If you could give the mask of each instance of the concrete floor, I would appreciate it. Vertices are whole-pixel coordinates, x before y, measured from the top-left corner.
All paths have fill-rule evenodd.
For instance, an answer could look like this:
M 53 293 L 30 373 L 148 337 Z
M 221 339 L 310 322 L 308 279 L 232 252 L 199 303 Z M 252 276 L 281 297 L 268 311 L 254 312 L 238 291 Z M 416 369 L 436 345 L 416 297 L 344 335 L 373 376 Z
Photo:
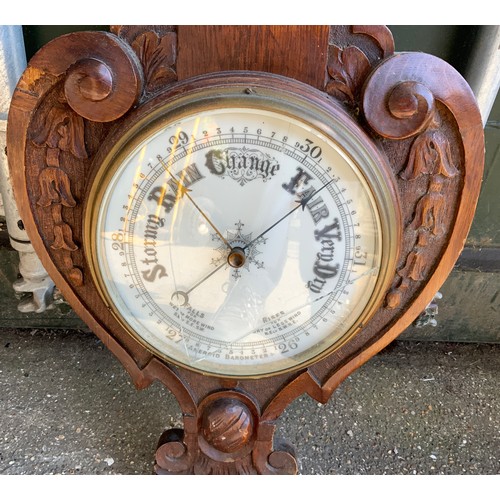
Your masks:
M 421 342 L 396 342 L 367 363 L 345 381 L 325 406 L 305 397 L 296 400 L 281 417 L 277 435 L 291 442 L 297 450 L 302 475 L 369 475 L 396 474 L 500 475 L 500 345 Z M 0 475 L 30 474 L 151 475 L 156 441 L 165 427 L 181 426 L 179 407 L 171 394 L 158 384 L 143 391 L 136 391 L 124 370 L 93 334 L 77 330 L 2 329 L 0 336 Z

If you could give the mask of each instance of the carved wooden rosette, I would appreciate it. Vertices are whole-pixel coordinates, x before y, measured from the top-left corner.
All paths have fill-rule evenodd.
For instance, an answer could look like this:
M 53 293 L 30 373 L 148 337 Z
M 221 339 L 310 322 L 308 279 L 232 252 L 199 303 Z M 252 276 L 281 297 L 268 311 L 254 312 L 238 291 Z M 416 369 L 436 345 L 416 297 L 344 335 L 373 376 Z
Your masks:
M 436 294 L 458 257 L 470 226 L 480 186 L 484 152 L 482 125 L 473 95 L 464 80 L 453 68 L 435 57 L 412 53 L 394 54 L 393 38 L 387 28 L 374 26 L 328 27 L 112 26 L 112 33 L 84 32 L 64 36 L 45 45 L 30 62 L 14 93 L 8 124 L 8 155 L 18 207 L 35 249 L 58 288 L 80 316 L 124 365 L 139 389 L 158 379 L 174 393 L 182 408 L 185 428 L 166 431 L 159 442 L 155 467 L 156 473 L 297 473 L 297 463 L 290 449 L 273 449 L 275 421 L 290 402 L 305 392 L 323 404 L 343 379 L 400 334 L 417 317 Z M 261 379 L 228 379 L 206 376 L 163 362 L 124 330 L 102 301 L 89 270 L 88 258 L 82 250 L 85 200 L 100 164 L 100 144 L 112 142 L 128 130 L 131 113 L 146 115 L 152 103 L 176 83 L 212 71 L 248 70 L 272 73 L 295 79 L 328 94 L 363 130 L 391 167 L 401 203 L 402 237 L 393 282 L 377 312 L 356 335 L 331 354 L 305 369 Z
M 225 390 L 212 393 L 197 405 L 197 416 L 193 417 L 184 415 L 184 429 L 169 429 L 161 436 L 155 458 L 155 473 L 162 474 L 297 474 L 297 464 L 292 449 L 285 447 L 273 451 L 272 445 L 275 426 L 272 422 L 263 421 L 256 402 L 240 391 Z

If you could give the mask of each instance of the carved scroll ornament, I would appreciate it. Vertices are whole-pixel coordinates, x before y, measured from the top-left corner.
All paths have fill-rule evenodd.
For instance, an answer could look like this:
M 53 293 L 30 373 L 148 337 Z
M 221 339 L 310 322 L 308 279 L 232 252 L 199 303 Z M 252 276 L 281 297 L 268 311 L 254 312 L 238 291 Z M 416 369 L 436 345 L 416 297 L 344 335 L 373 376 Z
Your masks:
M 477 110 L 470 110 L 473 97 L 462 78 L 450 67 L 437 58 L 423 54 L 400 54 L 388 59 L 369 77 L 363 96 L 363 109 L 369 125 L 380 135 L 394 141 L 407 139 L 409 143 L 409 152 L 397 176 L 398 181 L 408 212 L 404 235 L 405 242 L 394 284 L 386 299 L 386 306 L 391 310 L 402 306 L 403 298 L 413 282 L 425 283 L 436 270 L 433 266 L 438 256 L 444 251 L 450 254 L 449 259 L 456 259 L 460 250 L 455 247 L 444 250 L 450 234 L 459 232 L 465 235 L 468 228 L 461 226 L 460 219 L 466 216 L 457 196 L 460 181 L 464 183 L 464 191 L 477 191 L 480 180 L 473 170 L 475 158 L 483 158 L 482 141 L 475 143 L 465 125 L 472 117 L 467 116 L 468 109 L 477 117 Z M 436 102 L 444 103 L 455 119 L 462 136 L 464 151 L 457 147 L 452 153 L 451 142 L 455 137 L 444 123 L 448 118 Z M 419 81 L 418 64 L 423 64 L 434 70 L 426 82 Z M 463 89 L 461 94 L 453 94 L 452 85 L 441 85 L 448 78 Z M 447 258 L 441 258 L 441 265 L 445 265 Z

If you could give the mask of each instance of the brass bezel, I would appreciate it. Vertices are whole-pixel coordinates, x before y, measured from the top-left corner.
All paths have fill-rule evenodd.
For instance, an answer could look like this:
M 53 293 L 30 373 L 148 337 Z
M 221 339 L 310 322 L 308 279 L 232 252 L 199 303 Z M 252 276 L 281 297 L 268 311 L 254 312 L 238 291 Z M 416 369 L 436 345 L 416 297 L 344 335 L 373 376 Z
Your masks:
M 143 116 L 139 115 L 133 124 L 112 144 L 102 160 L 90 190 L 84 215 L 84 250 L 96 289 L 109 310 L 125 331 L 134 338 L 147 350 L 164 361 L 202 374 L 219 378 L 252 379 L 269 377 L 299 370 L 312 365 L 336 351 L 352 338 L 370 319 L 380 306 L 384 296 L 394 276 L 401 231 L 399 204 L 392 174 L 384 158 L 357 124 L 327 97 L 304 84 L 294 82 L 282 89 L 283 79 L 275 81 L 270 75 L 265 79 L 232 74 L 232 77 L 209 77 L 196 79 L 196 88 L 189 88 L 185 93 L 173 92 L 166 96 L 165 100 Z M 330 139 L 358 169 L 370 187 L 378 212 L 382 237 L 381 254 L 381 269 L 373 292 L 364 310 L 343 336 L 326 349 L 306 361 L 282 370 L 248 375 L 207 372 L 179 362 L 145 342 L 130 326 L 115 307 L 103 281 L 97 261 L 95 225 L 106 187 L 125 158 L 147 137 L 155 133 L 167 124 L 199 112 L 222 107 L 258 108 L 290 116 L 312 127 Z

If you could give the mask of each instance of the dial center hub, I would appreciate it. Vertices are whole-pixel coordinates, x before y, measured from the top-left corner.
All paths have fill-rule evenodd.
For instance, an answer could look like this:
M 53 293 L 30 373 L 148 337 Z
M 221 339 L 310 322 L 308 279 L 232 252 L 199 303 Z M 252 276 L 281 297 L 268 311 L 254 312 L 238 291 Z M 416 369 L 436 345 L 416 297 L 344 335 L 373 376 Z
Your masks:
M 230 266 L 234 268 L 240 268 L 245 265 L 246 257 L 245 253 L 243 249 L 239 247 L 234 247 L 227 257 L 227 261 Z

